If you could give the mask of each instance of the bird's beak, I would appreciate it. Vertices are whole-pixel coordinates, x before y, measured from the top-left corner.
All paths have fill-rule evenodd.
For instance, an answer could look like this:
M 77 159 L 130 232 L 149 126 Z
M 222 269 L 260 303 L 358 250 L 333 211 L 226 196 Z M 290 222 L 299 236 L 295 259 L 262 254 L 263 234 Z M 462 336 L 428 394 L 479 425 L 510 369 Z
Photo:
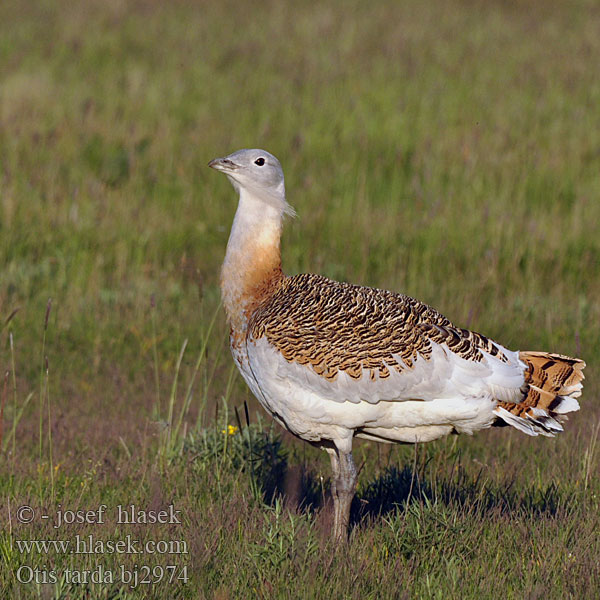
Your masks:
M 208 163 L 208 167 L 212 168 L 218 171 L 231 172 L 239 168 L 239 166 L 229 159 L 225 157 L 226 158 L 216 158 L 212 160 Z

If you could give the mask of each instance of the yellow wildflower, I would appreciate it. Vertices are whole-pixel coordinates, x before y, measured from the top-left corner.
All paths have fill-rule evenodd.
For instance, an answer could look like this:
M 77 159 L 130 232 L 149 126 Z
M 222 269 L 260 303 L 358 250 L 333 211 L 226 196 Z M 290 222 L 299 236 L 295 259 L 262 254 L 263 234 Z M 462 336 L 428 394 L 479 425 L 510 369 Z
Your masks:
M 222 432 L 224 434 L 233 435 L 238 432 L 238 427 L 232 425 L 228 425 L 227 429 L 223 429 Z

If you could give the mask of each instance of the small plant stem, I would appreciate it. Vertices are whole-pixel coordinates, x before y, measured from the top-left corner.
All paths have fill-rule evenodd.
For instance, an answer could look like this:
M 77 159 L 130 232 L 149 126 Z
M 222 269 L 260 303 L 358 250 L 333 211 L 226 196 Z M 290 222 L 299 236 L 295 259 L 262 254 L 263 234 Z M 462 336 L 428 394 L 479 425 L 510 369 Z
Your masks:
M 6 371 L 4 381 L 3 391 L 1 400 L 0 405 L 0 448 L 2 448 L 3 437 L 3 433 L 4 427 L 3 428 L 4 418 L 4 410 L 6 401 L 9 373 L 10 372 Z
M 218 314 L 220 305 L 219 305 L 215 311 L 209 325 L 208 329 L 203 337 L 203 342 L 185 395 L 183 404 L 176 424 L 173 430 L 173 436 L 177 437 L 181 428 L 183 420 L 189 409 L 191 403 L 193 387 L 196 377 L 201 365 L 205 358 L 208 342 Z
M 13 335 L 11 331 L 9 335 L 11 355 L 11 370 L 13 389 L 13 396 L 14 410 L 13 415 L 12 438 L 12 453 L 13 461 L 15 456 L 16 450 L 16 437 L 17 415 L 17 397 L 16 376 L 15 363 L 14 348 Z
M 54 478 L 52 438 L 52 432 L 51 427 L 52 423 L 51 418 L 50 395 L 49 386 L 49 373 L 48 360 L 46 356 L 45 364 L 46 368 L 45 375 L 45 389 L 48 420 L 48 452 L 51 486 L 51 495 L 54 500 Z
M 161 411 L 160 402 L 160 386 L 159 369 L 157 345 L 156 324 L 156 303 L 154 293 L 151 297 L 151 320 L 152 328 L 153 350 L 154 372 L 155 379 L 156 401 L 155 414 L 157 419 L 160 418 Z
M 44 387 L 44 368 L 46 360 L 45 354 L 46 336 L 52 301 L 50 297 L 47 302 L 44 323 L 42 342 L 41 367 L 40 372 L 40 392 L 39 415 L 39 459 L 41 464 L 43 451 L 43 421 Z

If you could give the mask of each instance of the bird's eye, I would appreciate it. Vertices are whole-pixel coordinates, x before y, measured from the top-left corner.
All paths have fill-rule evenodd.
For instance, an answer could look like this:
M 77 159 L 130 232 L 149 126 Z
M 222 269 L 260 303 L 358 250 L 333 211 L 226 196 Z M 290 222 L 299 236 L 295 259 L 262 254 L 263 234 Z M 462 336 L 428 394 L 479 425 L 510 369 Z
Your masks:
M 258 166 L 263 166 L 265 163 L 265 159 L 261 157 L 259 157 L 253 162 Z

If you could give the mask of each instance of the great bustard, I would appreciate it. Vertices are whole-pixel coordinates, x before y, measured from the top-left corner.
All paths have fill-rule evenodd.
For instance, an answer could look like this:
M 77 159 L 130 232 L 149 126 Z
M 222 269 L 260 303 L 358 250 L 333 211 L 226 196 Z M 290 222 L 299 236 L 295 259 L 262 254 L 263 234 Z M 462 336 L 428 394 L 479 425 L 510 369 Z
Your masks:
M 335 510 L 333 535 L 339 540 L 347 535 L 351 504 L 358 476 L 352 457 L 353 436 L 384 442 L 426 442 L 454 432 L 471 434 L 500 420 L 528 434 L 551 436 L 561 431 L 568 412 L 579 410 L 584 361 L 546 352 L 512 351 L 480 334 L 457 327 L 434 309 L 405 295 L 337 282 L 312 273 L 286 277 L 281 270 L 280 239 L 284 214 L 294 212 L 286 201 L 283 171 L 277 158 L 262 149 L 242 150 L 210 162 L 209 166 L 226 174 L 240 196 L 221 273 L 222 296 L 230 327 L 230 346 L 235 361 L 248 386 L 266 411 L 291 433 L 328 451 L 333 471 L 331 486 Z

